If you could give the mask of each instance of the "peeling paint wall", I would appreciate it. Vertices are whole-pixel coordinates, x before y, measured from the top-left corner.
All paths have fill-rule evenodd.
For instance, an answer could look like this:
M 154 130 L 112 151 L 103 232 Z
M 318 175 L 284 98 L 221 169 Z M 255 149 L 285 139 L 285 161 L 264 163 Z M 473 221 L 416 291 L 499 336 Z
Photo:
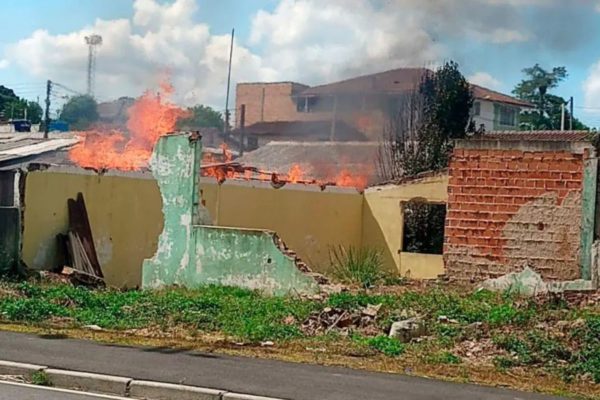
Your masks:
M 568 281 L 580 278 L 588 279 L 584 266 L 590 264 L 592 225 L 585 220 L 593 220 L 595 199 L 586 199 L 585 193 L 596 191 L 588 183 L 596 180 L 595 169 L 589 169 L 590 178 L 584 179 L 584 166 L 593 155 L 591 145 L 577 142 L 508 142 L 484 141 L 464 141 L 457 146 L 450 164 L 449 198 L 446 222 L 444 255 L 448 275 L 459 280 L 484 280 L 520 270 L 527 265 L 549 281 Z M 588 204 L 586 212 L 583 203 Z
M 293 259 L 282 253 L 275 243 L 275 237 L 272 232 L 196 225 L 192 223 L 194 212 L 194 195 L 198 190 L 197 162 L 195 155 L 200 153 L 200 142 L 187 135 L 180 134 L 162 137 L 155 147 L 151 163 L 153 173 L 158 182 L 163 200 L 164 227 L 160 237 L 156 254 L 150 259 L 144 261 L 142 281 L 144 287 L 157 287 L 174 284 L 193 286 L 212 284 L 232 285 L 254 289 L 260 289 L 272 294 L 299 293 L 313 293 L 318 291 L 318 286 L 312 278 L 300 272 Z
M 354 189 L 330 187 L 323 191 L 317 186 L 287 184 L 279 189 L 274 189 L 269 182 L 251 181 L 226 181 L 219 186 L 213 178 L 202 178 L 200 185 L 202 196 L 214 225 L 254 229 L 264 229 L 275 231 L 297 255 L 310 265 L 313 270 L 320 272 L 328 272 L 330 248 L 338 246 L 361 246 L 363 196 Z

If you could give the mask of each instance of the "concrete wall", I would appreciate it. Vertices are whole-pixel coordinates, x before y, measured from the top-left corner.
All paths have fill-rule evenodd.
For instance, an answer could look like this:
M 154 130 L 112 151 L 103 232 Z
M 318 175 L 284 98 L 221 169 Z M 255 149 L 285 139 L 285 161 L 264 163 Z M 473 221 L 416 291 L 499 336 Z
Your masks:
M 417 179 L 403 183 L 370 188 L 365 191 L 365 201 L 363 207 L 363 227 L 362 244 L 381 249 L 384 254 L 386 265 L 394 267 L 400 275 L 415 278 L 430 279 L 444 273 L 444 267 L 442 255 L 435 255 L 408 253 L 402 252 L 403 227 L 404 221 L 402 203 L 416 199 L 423 199 L 433 203 L 447 203 L 447 193 L 448 177 L 446 173 Z
M 138 286 L 141 282 L 141 266 L 143 259 L 150 257 L 156 250 L 158 236 L 162 229 L 161 199 L 156 181 L 149 175 L 132 174 L 128 176 L 108 175 L 103 176 L 77 169 L 52 169 L 44 171 L 29 172 L 26 177 L 22 258 L 29 267 L 36 269 L 49 269 L 55 267 L 58 261 L 57 256 L 56 235 L 67 231 L 68 225 L 67 199 L 76 197 L 78 192 L 83 193 L 99 258 L 108 284 L 118 286 Z
M 277 232 L 287 245 L 315 270 L 321 272 L 327 271 L 329 264 L 329 251 L 332 246 L 360 246 L 362 231 L 362 212 L 363 196 L 354 189 L 346 188 L 327 188 L 324 192 L 317 186 L 287 184 L 283 188 L 274 189 L 269 182 L 245 181 L 227 181 L 219 186 L 213 178 L 203 178 L 201 182 L 202 197 L 215 225 L 254 229 L 267 229 Z
M 546 280 L 561 281 L 586 278 L 591 250 L 596 172 L 589 158 L 592 150 L 590 144 L 573 142 L 521 142 L 473 140 L 459 142 L 450 164 L 448 211 L 446 222 L 444 253 L 448 275 L 459 280 L 479 280 L 496 277 L 519 270 L 528 264 Z

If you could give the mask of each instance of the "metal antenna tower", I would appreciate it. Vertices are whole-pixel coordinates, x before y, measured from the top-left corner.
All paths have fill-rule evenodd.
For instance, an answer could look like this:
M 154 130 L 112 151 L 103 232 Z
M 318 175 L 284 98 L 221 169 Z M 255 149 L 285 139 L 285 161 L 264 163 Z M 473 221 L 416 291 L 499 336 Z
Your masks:
M 87 94 L 93 97 L 95 78 L 96 51 L 98 46 L 102 44 L 102 36 L 96 34 L 92 34 L 92 35 L 84 37 L 89 50 L 88 57 L 87 82 Z

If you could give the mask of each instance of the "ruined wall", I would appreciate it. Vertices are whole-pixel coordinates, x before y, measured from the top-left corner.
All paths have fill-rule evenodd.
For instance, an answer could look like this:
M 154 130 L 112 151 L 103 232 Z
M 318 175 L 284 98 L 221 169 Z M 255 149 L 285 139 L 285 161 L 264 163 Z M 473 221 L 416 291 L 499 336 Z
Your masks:
M 158 236 L 163 226 L 160 195 L 156 181 L 149 175 L 142 178 L 141 174 L 117 175 L 100 175 L 82 170 L 72 168 L 30 172 L 26 175 L 24 214 L 24 224 L 22 257 L 27 266 L 36 269 L 49 269 L 55 267 L 58 261 L 56 235 L 67 231 L 68 227 L 67 199 L 76 197 L 78 192 L 83 193 L 87 208 L 94 240 L 98 255 L 107 283 L 119 287 L 133 287 L 141 285 L 141 265 L 143 260 L 151 256 L 156 250 Z
M 434 203 L 446 203 L 448 195 L 447 193 L 448 177 L 446 173 L 440 174 L 399 184 L 393 184 L 367 189 L 364 194 L 365 200 L 363 206 L 363 225 L 362 244 L 383 250 L 385 265 L 392 266 L 400 275 L 420 279 L 428 279 L 435 278 L 444 272 L 444 265 L 442 255 L 419 254 L 402 252 L 403 228 L 404 221 L 402 203 L 418 198 Z
M 198 205 L 199 193 L 198 183 L 201 149 L 200 138 L 187 134 L 176 134 L 161 137 L 154 149 L 151 164 L 151 168 L 160 188 L 163 206 L 164 228 L 160 235 L 156 253 L 142 264 L 142 286 L 153 288 L 176 284 L 188 287 L 212 284 L 228 285 L 261 290 L 272 294 L 305 293 L 316 293 L 319 289 L 313 278 L 301 272 L 293 258 L 282 252 L 277 243 L 274 233 L 264 230 L 249 230 L 234 228 L 199 225 Z
M 215 225 L 253 229 L 267 229 L 277 232 L 287 245 L 316 271 L 325 273 L 329 267 L 329 251 L 331 247 L 340 245 L 347 246 L 361 246 L 361 241 L 363 196 L 354 189 L 330 187 L 323 191 L 317 186 L 296 185 L 288 184 L 279 189 L 274 189 L 269 182 L 227 181 L 219 186 L 212 177 L 201 180 L 202 197 Z
M 590 251 L 580 252 L 582 239 L 588 236 L 593 225 L 589 225 L 590 207 L 592 218 L 594 200 L 586 198 L 584 187 L 587 175 L 592 175 L 595 183 L 595 160 L 587 160 L 591 150 L 588 144 L 576 142 L 513 142 L 471 140 L 459 142 L 450 164 L 444 256 L 448 275 L 457 280 L 480 280 L 520 270 L 527 264 L 548 280 L 570 280 L 582 277 L 583 266 L 588 262 Z

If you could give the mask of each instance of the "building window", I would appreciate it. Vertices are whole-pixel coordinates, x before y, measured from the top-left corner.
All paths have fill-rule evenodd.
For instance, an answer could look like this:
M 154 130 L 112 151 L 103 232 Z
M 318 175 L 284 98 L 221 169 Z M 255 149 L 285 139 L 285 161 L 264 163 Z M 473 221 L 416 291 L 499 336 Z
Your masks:
M 333 96 L 326 96 L 322 97 L 300 97 L 296 99 L 297 112 L 305 112 L 309 113 L 314 112 L 330 112 L 333 110 L 333 106 L 334 100 Z
M 479 102 L 474 102 L 472 110 L 472 116 L 480 116 L 481 112 L 481 103 Z
M 516 124 L 516 111 L 513 107 L 500 106 L 499 109 L 499 124 L 505 126 L 515 126 Z
M 402 203 L 403 217 L 403 242 L 402 251 L 406 252 L 426 254 L 435 254 L 440 255 L 443 251 L 446 205 L 442 204 L 427 203 L 426 201 L 416 200 Z

